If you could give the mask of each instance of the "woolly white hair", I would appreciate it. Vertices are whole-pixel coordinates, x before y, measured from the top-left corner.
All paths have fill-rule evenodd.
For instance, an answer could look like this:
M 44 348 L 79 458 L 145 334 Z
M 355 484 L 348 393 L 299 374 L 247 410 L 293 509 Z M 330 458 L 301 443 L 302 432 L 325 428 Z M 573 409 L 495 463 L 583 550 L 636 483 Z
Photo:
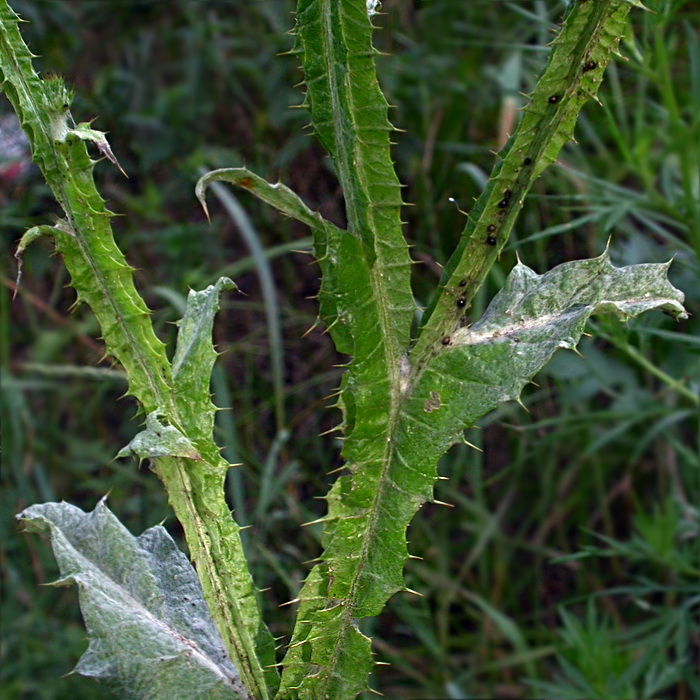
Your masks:
M 381 3 L 381 0 L 366 0 L 367 13 L 370 18 L 379 11 L 378 10 Z

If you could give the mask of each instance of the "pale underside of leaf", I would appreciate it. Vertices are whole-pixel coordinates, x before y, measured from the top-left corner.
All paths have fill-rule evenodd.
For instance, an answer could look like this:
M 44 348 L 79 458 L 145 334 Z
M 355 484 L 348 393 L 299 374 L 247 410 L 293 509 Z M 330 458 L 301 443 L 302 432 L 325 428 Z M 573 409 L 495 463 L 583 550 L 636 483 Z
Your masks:
M 134 538 L 101 501 L 91 514 L 64 503 L 48 503 L 29 507 L 18 516 L 28 529 L 50 533 L 52 547 L 61 571 L 61 578 L 54 585 L 77 584 L 81 609 L 91 639 L 88 648 L 76 666 L 75 672 L 97 679 L 122 699 L 187 698 L 206 700 L 246 700 L 250 698 L 226 652 L 220 636 L 210 616 L 194 569 L 162 526 L 152 528 Z

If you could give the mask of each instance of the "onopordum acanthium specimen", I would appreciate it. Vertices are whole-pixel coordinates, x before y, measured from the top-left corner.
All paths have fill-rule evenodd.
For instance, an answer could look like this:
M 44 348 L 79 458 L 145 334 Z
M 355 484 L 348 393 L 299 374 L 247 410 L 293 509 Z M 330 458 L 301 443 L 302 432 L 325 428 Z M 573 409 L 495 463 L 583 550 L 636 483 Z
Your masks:
M 191 292 L 172 364 L 154 333 L 146 307 L 133 285 L 132 272 L 112 238 L 107 210 L 94 185 L 86 140 L 113 159 L 104 135 L 84 125 L 69 126 L 70 95 L 58 78 L 39 80 L 17 28 L 18 17 L 0 0 L 0 66 L 4 88 L 31 140 L 34 157 L 65 213 L 64 221 L 27 232 L 21 248 L 40 233 L 52 234 L 71 274 L 79 300 L 89 304 L 99 320 L 108 351 L 128 372 L 131 391 L 147 415 L 145 429 L 121 453 L 148 459 L 166 487 L 174 512 L 182 523 L 206 601 L 231 662 L 219 658 L 213 632 L 188 639 L 196 664 L 172 672 L 208 680 L 184 683 L 189 697 L 352 698 L 365 689 L 373 663 L 370 640 L 358 630 L 358 619 L 378 615 L 391 595 L 403 589 L 407 525 L 422 503 L 432 500 L 438 460 L 474 421 L 504 401 L 513 400 L 558 348 L 575 348 L 591 313 L 612 313 L 627 318 L 657 307 L 682 318 L 682 295 L 666 281 L 667 264 L 614 268 L 607 256 L 564 264 L 541 276 L 518 263 L 480 321 L 464 327 L 463 315 L 504 245 L 530 186 L 571 137 L 580 109 L 596 92 L 621 36 L 633 0 L 573 1 L 545 70 L 469 221 L 415 338 L 410 335 L 415 306 L 410 284 L 410 260 L 401 222 L 401 187 L 391 161 L 387 104 L 376 80 L 370 16 L 378 5 L 361 0 L 298 0 L 295 49 L 305 73 L 306 100 L 316 135 L 333 160 L 345 200 L 348 229 L 342 230 L 311 210 L 287 186 L 270 184 L 244 167 L 213 171 L 199 181 L 196 192 L 203 204 L 207 184 L 216 180 L 232 182 L 311 228 L 322 274 L 318 313 L 340 352 L 350 356 L 337 400 L 342 416 L 344 470 L 327 495 L 322 554 L 300 590 L 296 625 L 278 674 L 270 635 L 263 624 L 238 535 L 223 495 L 224 463 L 212 438 L 214 408 L 208 395 L 214 356 L 210 333 L 220 293 L 235 286 L 226 278 L 202 292 Z M 89 622 L 106 611 L 117 619 L 136 611 L 148 618 L 162 615 L 164 651 L 131 649 L 130 663 L 115 663 L 113 656 L 130 652 L 120 632 L 88 623 L 92 637 L 91 654 L 78 668 L 138 697 L 172 697 L 172 676 L 151 672 L 185 647 L 167 647 L 187 634 L 178 617 L 185 608 L 152 606 L 152 595 L 179 596 L 177 589 L 142 586 L 143 596 L 127 609 L 114 610 L 97 595 L 80 600 Z M 89 519 L 65 507 L 31 507 L 20 516 L 34 528 L 49 530 L 63 574 L 93 594 L 89 581 L 97 568 L 105 591 L 123 585 L 119 561 L 104 562 L 90 547 L 90 527 L 113 532 L 115 551 L 140 551 L 143 545 L 117 530 L 102 504 Z M 145 555 L 139 566 L 155 580 L 166 575 Z

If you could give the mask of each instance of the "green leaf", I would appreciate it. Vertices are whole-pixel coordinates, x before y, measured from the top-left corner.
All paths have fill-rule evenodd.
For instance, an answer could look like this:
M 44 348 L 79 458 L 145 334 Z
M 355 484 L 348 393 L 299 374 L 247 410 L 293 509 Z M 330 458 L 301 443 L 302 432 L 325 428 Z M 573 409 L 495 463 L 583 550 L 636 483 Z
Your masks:
M 470 327 L 457 330 L 431 359 L 406 404 L 402 424 L 409 440 L 418 425 L 430 430 L 442 450 L 459 440 L 461 431 L 503 401 L 517 400 L 523 388 L 560 348 L 575 349 L 591 314 L 611 313 L 626 319 L 652 309 L 660 309 L 679 319 L 687 317 L 682 305 L 683 295 L 668 282 L 666 275 L 670 264 L 646 264 L 615 269 L 606 253 L 598 258 L 565 263 L 542 275 L 519 263 L 510 274 L 504 287 L 492 301 L 482 319 Z M 441 409 L 429 413 L 424 409 L 432 391 L 440 391 Z
M 208 172 L 197 181 L 195 193 L 208 217 L 208 210 L 205 197 L 206 189 L 211 182 L 221 181 L 231 183 L 251 193 L 283 214 L 307 225 L 313 231 L 315 256 L 322 270 L 322 283 L 318 298 L 321 316 L 339 352 L 351 354 L 353 346 L 351 325 L 353 320 L 346 315 L 340 316 L 338 310 L 338 303 L 343 294 L 336 247 L 340 245 L 340 237 L 347 234 L 323 218 L 318 212 L 314 212 L 290 189 L 281 183 L 271 184 L 246 168 L 225 168 Z M 354 238 L 347 238 L 346 244 L 354 247 L 354 259 L 359 260 L 359 246 Z M 342 259 L 353 259 L 350 253 L 343 253 Z
M 78 586 L 81 609 L 89 635 L 89 645 L 73 671 L 101 681 L 120 698 L 198 698 L 204 700 L 249 699 L 237 672 L 226 654 L 221 638 L 208 612 L 195 571 L 163 527 L 152 527 L 138 537 L 133 537 L 110 511 L 102 500 L 90 514 L 66 503 L 49 503 L 31 506 L 17 516 L 31 532 L 48 532 L 62 577 L 52 585 L 63 586 L 73 584 Z
M 76 136 L 82 140 L 94 143 L 102 154 L 126 176 L 126 174 L 121 167 L 112 151 L 111 147 L 106 138 L 104 132 L 91 129 L 89 124 L 85 123 L 80 123 L 75 128 L 68 131 L 68 134 Z
M 175 353 L 172 364 L 173 392 L 179 419 L 186 434 L 201 446 L 214 465 L 220 462 L 218 450 L 212 439 L 216 408 L 210 400 L 211 374 L 217 355 L 212 345 L 212 334 L 214 317 L 219 308 L 220 293 L 225 290 L 236 290 L 237 286 L 230 278 L 222 277 L 214 284 L 199 292 L 190 289 L 187 300 L 185 314 L 178 324 L 179 328 Z
M 420 370 L 442 339 L 460 326 L 462 318 L 493 264 L 505 246 L 530 187 L 546 167 L 555 162 L 564 144 L 573 138 L 576 121 L 583 106 L 591 98 L 595 99 L 607 64 L 617 52 L 617 46 L 625 30 L 627 16 L 632 6 L 628 0 L 599 0 L 582 2 L 573 0 L 559 35 L 554 41 L 547 68 L 538 81 L 515 133 L 499 154 L 499 160 L 490 177 L 488 185 L 472 209 L 458 246 L 446 265 L 439 288 L 423 318 L 423 326 L 411 356 L 412 365 Z
M 116 457 L 136 456 L 139 460 L 148 459 L 152 460 L 158 457 L 179 457 L 202 460 L 201 456 L 188 438 L 176 427 L 168 423 L 162 410 L 158 409 L 146 417 L 146 429 L 134 437 L 129 444 L 120 450 Z
M 27 247 L 40 238 L 44 236 L 54 236 L 55 228 L 45 225 L 35 226 L 27 230 L 21 237 L 14 254 L 17 261 L 17 265 L 16 288 L 20 284 L 22 273 L 23 256 Z
M 399 418 L 391 439 L 389 459 L 377 477 L 349 463 L 349 475 L 340 477 L 331 490 L 324 539 L 326 568 L 315 567 L 302 590 L 294 647 L 288 652 L 280 697 L 307 698 L 348 698 L 366 687 L 366 677 L 372 665 L 368 642 L 357 628 L 357 619 L 378 614 L 391 594 L 403 589 L 403 565 L 408 554 L 405 536 L 406 527 L 421 504 L 432 498 L 438 460 L 448 448 L 462 439 L 462 431 L 505 400 L 518 400 L 522 389 L 559 348 L 575 348 L 589 318 L 593 313 L 611 313 L 627 318 L 657 307 L 676 317 L 684 318 L 683 295 L 665 279 L 669 264 L 614 268 L 606 254 L 596 259 L 566 263 L 541 276 L 519 263 L 480 321 L 453 334 L 430 359 L 414 385 L 406 384 Z
M 410 259 L 401 228 L 401 186 L 395 173 L 391 157 L 389 134 L 393 129 L 387 117 L 388 105 L 378 85 L 373 57 L 378 53 L 372 44 L 372 29 L 365 0 L 298 0 L 296 16 L 297 51 L 301 56 L 307 90 L 305 104 L 309 109 L 315 134 L 334 161 L 344 197 L 349 232 L 359 238 L 363 257 L 371 272 L 376 304 L 389 354 L 396 358 L 404 352 L 409 340 L 410 327 L 415 307 L 410 286 Z M 338 263 L 341 267 L 353 261 L 339 258 Z

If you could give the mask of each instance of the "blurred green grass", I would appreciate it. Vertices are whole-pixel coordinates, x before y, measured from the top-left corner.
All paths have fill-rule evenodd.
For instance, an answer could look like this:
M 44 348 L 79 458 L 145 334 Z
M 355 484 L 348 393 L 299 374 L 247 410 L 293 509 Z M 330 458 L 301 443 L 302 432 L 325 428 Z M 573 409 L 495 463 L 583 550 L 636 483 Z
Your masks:
M 462 446 L 443 458 L 438 498 L 456 507 L 425 506 L 410 528 L 409 584 L 425 597 L 396 596 L 382 616 L 366 623 L 382 661 L 372 685 L 391 698 L 698 698 L 700 689 L 692 670 L 698 658 L 698 379 L 700 287 L 700 8 L 695 0 L 650 0 L 651 13 L 634 11 L 622 51 L 630 59 L 609 68 L 598 105 L 585 108 L 576 139 L 533 188 L 507 249 L 473 308 L 477 317 L 519 256 L 539 273 L 564 260 L 599 254 L 609 242 L 614 264 L 674 260 L 670 279 L 686 293 L 691 320 L 678 325 L 657 313 L 625 325 L 599 317 L 577 355 L 560 352 L 525 398 L 530 412 L 504 405 L 466 436 L 484 453 Z M 328 161 L 305 127 L 309 116 L 287 106 L 301 102 L 295 59 L 276 55 L 291 47 L 292 0 L 164 2 L 13 1 L 41 71 L 59 72 L 77 89 L 73 115 L 106 131 L 129 179 L 102 163 L 97 176 L 112 211 L 117 238 L 133 265 L 162 339 L 171 339 L 187 288 L 201 288 L 221 274 L 232 274 L 245 294 L 226 299 L 215 331 L 222 356 L 211 385 L 221 411 L 217 434 L 229 461 L 244 462 L 227 480 L 232 508 L 243 525 L 256 580 L 266 593 L 267 616 L 276 635 L 289 633 L 293 610 L 276 606 L 292 598 L 318 548 L 319 529 L 298 527 L 321 512 L 331 470 L 338 466 L 338 444 L 321 434 L 337 421 L 325 398 L 339 382 L 338 357 L 320 329 L 301 337 L 316 318 L 317 269 L 296 248 L 308 248 L 308 231 L 241 196 L 255 236 L 269 260 L 277 290 L 272 298 L 281 328 L 284 422 L 281 426 L 266 312 L 257 266 L 234 222 L 212 201 L 213 225 L 209 228 L 192 194 L 198 168 L 245 164 L 268 178 L 279 177 L 332 220 L 343 224 L 342 198 Z M 0 698 L 99 698 L 107 695 L 87 680 L 65 677 L 86 645 L 74 590 L 40 587 L 58 573 L 45 542 L 19 534 L 13 515 L 30 503 L 62 499 L 90 509 L 108 491 L 111 507 L 134 533 L 162 521 L 179 537 L 158 480 L 144 467 L 111 458 L 139 429 L 121 374 L 92 371 L 100 357 L 97 326 L 87 310 L 67 313 L 73 298 L 64 268 L 45 243 L 27 251 L 21 290 L 12 302 L 13 244 L 25 227 L 48 221 L 57 208 L 34 170 L 0 191 L 2 352 L 2 640 L 0 644 Z M 389 54 L 377 63 L 397 127 L 395 155 L 401 180 L 408 185 L 407 236 L 414 246 L 416 298 L 423 305 L 465 222 L 450 197 L 468 210 L 493 165 L 493 157 L 546 58 L 545 45 L 566 3 L 557 1 L 385 0 L 376 45 Z

